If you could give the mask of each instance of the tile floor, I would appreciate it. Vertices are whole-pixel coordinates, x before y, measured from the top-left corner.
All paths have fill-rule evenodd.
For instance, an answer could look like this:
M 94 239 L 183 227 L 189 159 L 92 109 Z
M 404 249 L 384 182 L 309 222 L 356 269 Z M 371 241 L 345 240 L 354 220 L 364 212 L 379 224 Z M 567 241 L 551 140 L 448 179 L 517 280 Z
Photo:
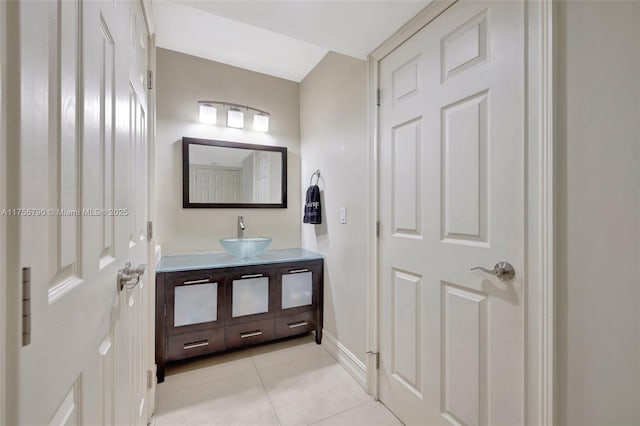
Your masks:
M 206 425 L 266 426 L 270 425 L 299 426 L 307 425 L 338 426 L 394 426 L 403 424 L 380 403 L 373 400 L 322 346 L 316 345 L 312 337 L 308 336 L 174 365 L 167 369 L 165 381 L 158 386 L 156 413 L 152 420 L 152 426 Z

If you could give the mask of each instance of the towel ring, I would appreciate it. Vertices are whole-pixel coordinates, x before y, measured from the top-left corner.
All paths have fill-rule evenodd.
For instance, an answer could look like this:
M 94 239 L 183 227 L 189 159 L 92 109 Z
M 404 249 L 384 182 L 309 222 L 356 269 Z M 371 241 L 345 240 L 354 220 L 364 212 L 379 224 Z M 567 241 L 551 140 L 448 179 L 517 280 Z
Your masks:
M 315 176 L 317 178 L 316 182 L 316 186 L 319 182 L 319 179 L 321 175 L 320 170 L 318 169 L 311 175 L 310 180 L 310 185 L 312 185 L 313 177 Z

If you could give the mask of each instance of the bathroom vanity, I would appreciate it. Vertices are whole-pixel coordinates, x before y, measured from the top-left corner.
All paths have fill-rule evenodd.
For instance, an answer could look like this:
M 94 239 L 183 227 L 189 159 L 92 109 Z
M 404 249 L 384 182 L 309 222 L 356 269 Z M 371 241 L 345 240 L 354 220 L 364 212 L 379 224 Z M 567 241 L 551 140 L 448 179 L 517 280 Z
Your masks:
M 227 253 L 212 253 L 188 255 L 163 256 L 156 269 L 156 348 L 155 353 L 158 382 L 163 382 L 165 373 L 165 363 L 307 333 L 315 331 L 316 343 L 320 344 L 322 336 L 323 288 L 323 259 L 321 255 L 302 249 L 278 249 L 265 252 L 250 259 L 240 259 Z

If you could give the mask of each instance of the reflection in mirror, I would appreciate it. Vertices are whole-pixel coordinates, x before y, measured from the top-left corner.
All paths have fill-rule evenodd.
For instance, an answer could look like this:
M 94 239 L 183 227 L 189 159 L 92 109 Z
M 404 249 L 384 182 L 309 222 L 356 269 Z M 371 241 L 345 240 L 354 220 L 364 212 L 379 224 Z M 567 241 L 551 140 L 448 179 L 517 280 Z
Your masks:
M 228 142 L 187 138 L 183 138 L 183 170 L 185 182 L 183 184 L 183 207 L 286 207 L 286 148 L 252 145 Z

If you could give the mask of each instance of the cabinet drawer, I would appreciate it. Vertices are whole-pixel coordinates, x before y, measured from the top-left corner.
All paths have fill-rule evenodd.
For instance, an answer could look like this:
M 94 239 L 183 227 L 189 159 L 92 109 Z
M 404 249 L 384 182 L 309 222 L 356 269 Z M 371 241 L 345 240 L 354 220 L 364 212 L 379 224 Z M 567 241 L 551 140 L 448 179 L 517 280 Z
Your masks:
M 263 342 L 274 339 L 274 319 L 268 319 L 266 320 L 256 321 L 238 325 L 225 327 L 225 339 L 227 348 L 241 347 L 245 345 L 249 345 Z
M 316 323 L 314 313 L 312 310 L 298 314 L 278 317 L 275 321 L 276 338 L 280 338 L 290 336 L 306 333 L 316 328 Z
M 205 354 L 218 351 L 224 350 L 224 330 L 221 328 L 181 334 L 168 337 L 167 354 L 167 360 L 177 360 Z

